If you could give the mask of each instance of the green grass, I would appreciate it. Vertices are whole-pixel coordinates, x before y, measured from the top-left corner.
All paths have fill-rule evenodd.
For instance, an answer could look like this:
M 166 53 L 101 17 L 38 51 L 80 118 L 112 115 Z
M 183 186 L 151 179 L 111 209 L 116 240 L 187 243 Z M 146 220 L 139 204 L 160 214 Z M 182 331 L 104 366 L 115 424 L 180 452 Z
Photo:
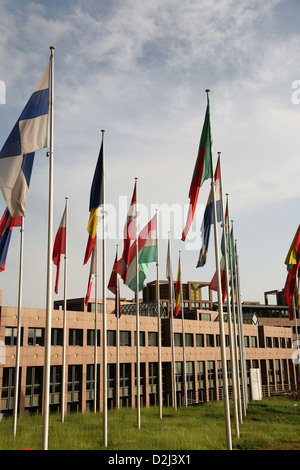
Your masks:
M 171 408 L 163 408 L 163 418 L 159 419 L 158 408 L 154 407 L 141 409 L 141 428 L 137 429 L 136 409 L 109 410 L 108 415 L 108 450 L 226 450 L 226 440 L 223 402 L 211 402 L 198 406 L 193 406 L 186 408 L 180 408 L 176 411 Z M 240 450 L 300 450 L 300 402 L 289 398 L 280 397 L 249 403 L 246 414 L 240 427 L 240 439 L 235 436 L 234 420 L 231 418 L 232 428 L 232 441 L 233 449 Z M 103 429 L 102 414 L 88 412 L 84 414 L 70 414 L 65 416 L 65 422 L 61 423 L 60 415 L 50 415 L 49 424 L 49 450 L 103 450 Z M 18 419 L 17 436 L 13 436 L 12 418 L 3 418 L 0 424 L 0 450 L 21 450 L 27 448 L 41 451 L 43 422 L 42 416 L 25 416 Z

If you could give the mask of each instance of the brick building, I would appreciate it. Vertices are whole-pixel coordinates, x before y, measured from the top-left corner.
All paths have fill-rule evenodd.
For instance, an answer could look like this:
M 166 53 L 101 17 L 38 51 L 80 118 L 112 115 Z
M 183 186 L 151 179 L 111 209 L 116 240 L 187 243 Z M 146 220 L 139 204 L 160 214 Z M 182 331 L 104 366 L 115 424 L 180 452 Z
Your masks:
M 294 324 L 288 320 L 286 305 L 272 305 L 252 303 L 243 304 L 243 322 L 248 389 L 250 398 L 250 368 L 259 368 L 263 395 L 267 396 L 284 391 L 295 390 L 299 385 L 298 367 L 292 361 L 294 333 Z M 199 403 L 223 398 L 222 369 L 219 331 L 218 312 L 207 283 L 189 282 L 183 285 L 185 349 L 187 394 L 189 403 Z M 65 397 L 67 412 L 93 410 L 94 394 L 94 350 L 95 328 L 95 303 L 92 298 L 86 307 L 83 298 L 67 300 L 66 381 Z M 43 380 L 45 344 L 45 309 L 22 308 L 19 399 L 19 414 L 42 412 L 43 402 Z M 158 328 L 156 296 L 156 281 L 145 286 L 140 307 L 140 369 L 142 406 L 150 406 L 158 403 Z M 1 415 L 12 414 L 14 405 L 14 383 L 16 352 L 17 308 L 2 306 L 2 293 L 0 290 L 0 371 Z M 119 357 L 120 367 L 120 406 L 134 407 L 136 403 L 136 359 L 135 334 L 136 328 L 135 303 L 122 299 L 122 316 L 119 321 L 120 337 Z M 59 411 L 62 395 L 63 311 L 63 301 L 55 301 L 52 313 L 50 389 L 50 411 Z M 167 282 L 160 282 L 162 345 L 163 406 L 173 406 L 172 349 L 171 324 L 169 313 L 169 292 Z M 117 322 L 114 312 L 115 304 L 114 299 L 107 299 L 107 322 L 108 408 L 116 407 L 116 336 Z M 175 373 L 177 405 L 184 403 L 182 319 L 180 314 L 174 321 Z M 97 318 L 97 359 L 97 408 L 102 411 L 102 304 L 99 299 Z M 226 352 L 229 392 L 232 388 L 228 326 L 225 313 Z

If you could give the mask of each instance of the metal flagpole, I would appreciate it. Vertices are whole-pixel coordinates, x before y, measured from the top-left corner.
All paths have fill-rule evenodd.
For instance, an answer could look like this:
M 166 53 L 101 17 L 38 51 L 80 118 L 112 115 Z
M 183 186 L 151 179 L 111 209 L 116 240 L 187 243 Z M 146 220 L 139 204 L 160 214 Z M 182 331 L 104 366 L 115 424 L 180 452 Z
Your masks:
M 96 413 L 97 409 L 97 384 L 98 380 L 97 367 L 97 350 L 98 346 L 97 335 L 97 319 L 98 307 L 97 309 L 98 301 L 98 261 L 97 232 L 96 234 L 94 248 L 93 247 L 95 258 L 95 272 L 94 276 L 95 280 L 95 298 L 94 305 L 95 303 L 94 324 L 95 322 L 94 334 L 95 338 L 94 339 L 94 413 Z M 91 262 L 93 261 L 92 259 Z
M 138 257 L 138 252 L 139 254 L 138 247 L 138 209 L 136 212 L 136 273 L 136 392 L 137 420 L 137 425 L 139 430 L 141 425 L 140 420 L 140 349 L 139 326 L 139 280 Z M 138 204 L 138 197 L 137 178 L 135 178 L 136 182 L 136 208 Z
M 212 175 L 213 208 L 214 222 L 215 255 L 216 265 L 218 301 L 219 320 L 220 336 L 221 353 L 222 365 L 223 387 L 223 396 L 225 417 L 226 433 L 227 446 L 227 450 L 232 450 L 231 426 L 230 425 L 230 411 L 229 406 L 228 385 L 227 370 L 226 355 L 225 342 L 224 323 L 223 314 L 222 299 L 221 276 L 220 271 L 219 248 L 217 226 L 216 200 L 215 189 L 215 184 L 214 175 Z M 208 103 L 209 101 L 209 91 L 211 90 L 206 90 Z
M 239 418 L 241 425 L 243 421 L 243 417 L 241 401 L 241 394 L 240 373 L 240 369 L 238 355 L 237 333 L 237 329 L 238 325 L 237 324 L 235 304 L 235 285 L 234 274 L 235 270 L 234 255 L 232 252 L 231 236 L 230 234 L 229 243 L 229 253 L 230 267 L 231 289 L 232 296 L 231 303 L 232 307 L 233 323 L 234 342 L 235 350 L 235 358 L 237 381 L 238 403 Z M 231 301 L 227 296 L 229 302 Z M 229 222 L 229 216 L 228 219 Z
M 117 367 L 116 374 L 116 399 L 117 409 L 121 408 L 120 407 L 120 351 L 120 324 L 119 319 L 120 315 L 119 306 L 119 302 L 120 296 L 118 280 L 118 273 L 116 273 L 116 305 L 117 327 L 117 339 L 116 337 L 117 343 L 117 354 L 116 369 Z M 116 245 L 116 259 L 118 259 L 118 245 Z
M 185 340 L 184 319 L 183 294 L 182 284 L 181 265 L 181 251 L 179 251 L 180 272 L 180 289 L 181 303 L 182 323 L 182 327 L 183 347 L 183 368 L 184 380 L 184 384 L 185 402 L 187 408 L 188 406 L 187 388 L 186 371 L 186 361 Z
M 298 334 L 297 317 L 299 310 L 299 278 L 298 276 L 297 290 L 296 288 L 297 296 L 297 307 L 295 304 L 295 300 L 293 296 L 294 306 L 294 319 L 295 327 L 296 345 L 298 362 L 296 369 L 298 369 L 298 380 L 296 380 L 296 383 L 299 384 L 300 374 L 299 352 L 299 343 Z
M 66 313 L 67 307 L 66 303 L 67 295 L 67 232 L 67 228 L 68 222 L 67 224 L 68 216 L 67 212 L 68 210 L 68 199 L 66 196 L 65 207 L 66 226 L 65 235 L 65 252 L 64 275 L 64 303 L 63 326 L 63 353 L 62 376 L 62 388 L 61 397 L 62 395 L 61 418 L 62 422 L 64 422 L 65 408 L 66 383 Z
M 240 363 L 241 383 L 242 394 L 243 412 L 244 416 L 246 416 L 246 403 L 245 380 L 244 356 L 244 347 L 243 334 L 241 326 L 242 322 L 241 321 L 242 312 L 240 307 L 238 291 L 237 263 L 236 250 L 234 245 L 232 246 L 233 252 L 233 260 L 234 266 L 235 288 L 236 295 L 237 317 L 238 332 L 239 340 Z M 234 243 L 233 221 L 232 221 L 232 240 Z
M 50 363 L 51 341 L 51 328 L 52 306 L 52 255 L 53 209 L 53 135 L 54 85 L 54 47 L 50 46 L 51 53 L 50 90 L 50 98 L 49 102 L 50 112 L 49 149 L 47 155 L 49 158 L 49 193 L 48 216 L 48 241 L 47 264 L 47 288 L 46 311 L 46 337 L 45 356 L 44 379 L 44 391 L 43 414 L 43 425 L 42 448 L 44 450 L 48 450 L 48 438 L 49 416 L 49 398 L 50 376 Z
M 103 226 L 103 286 L 103 434 L 104 444 L 107 448 L 107 329 L 106 306 L 106 243 L 105 222 L 106 218 L 105 217 L 106 213 L 105 208 L 105 169 L 104 146 L 104 134 L 105 130 L 102 130 L 103 154 L 103 180 L 102 184 L 103 196 L 103 220 L 102 218 Z
M 173 399 L 174 407 L 177 411 L 177 403 L 176 384 L 175 361 L 175 355 L 174 332 L 174 318 L 173 320 L 174 312 L 174 306 L 173 293 L 174 289 L 173 276 L 171 261 L 171 256 L 170 237 L 170 233 L 169 231 L 168 250 L 168 258 L 167 262 L 169 267 L 169 286 L 170 308 L 171 331 L 172 345 L 172 358 L 173 380 Z
M 236 369 L 235 354 L 233 337 L 232 318 L 230 301 L 229 280 L 228 257 L 228 240 L 229 236 L 228 229 L 228 220 L 229 219 L 225 220 L 223 199 L 222 176 L 221 166 L 220 159 L 221 152 L 218 152 L 219 160 L 219 178 L 220 186 L 221 208 L 221 213 L 222 227 L 224 246 L 225 274 L 227 297 L 228 328 L 229 332 L 230 347 L 231 365 L 233 392 L 234 415 L 235 419 L 235 428 L 237 437 L 240 437 L 239 424 L 237 397 L 237 386 Z
M 19 379 L 20 357 L 20 352 L 21 330 L 21 320 L 22 298 L 22 294 L 23 272 L 23 244 L 24 222 L 24 217 L 21 218 L 20 241 L 20 257 L 19 280 L 18 305 L 17 335 L 16 359 L 15 372 L 15 394 L 14 403 L 13 426 L 13 433 L 16 437 L 17 423 L 18 408 L 19 386 Z
M 237 301 L 240 314 L 239 317 L 240 322 L 241 338 L 240 340 L 242 345 L 242 356 L 243 362 L 242 366 L 244 371 L 244 384 L 245 410 L 245 414 L 246 416 L 246 411 L 248 404 L 248 400 L 247 377 L 246 360 L 245 355 L 245 343 L 244 339 L 243 320 L 242 308 L 240 290 L 240 285 L 239 266 L 237 250 L 237 243 L 235 239 L 235 248 L 236 264 L 236 268 L 237 290 Z
M 162 417 L 162 366 L 161 343 L 161 322 L 160 301 L 160 297 L 159 274 L 159 244 L 158 239 L 159 235 L 158 214 L 157 217 L 157 260 L 156 264 L 157 270 L 157 306 L 158 328 L 158 385 L 159 407 L 159 414 L 160 420 Z M 156 209 L 156 215 L 158 212 Z

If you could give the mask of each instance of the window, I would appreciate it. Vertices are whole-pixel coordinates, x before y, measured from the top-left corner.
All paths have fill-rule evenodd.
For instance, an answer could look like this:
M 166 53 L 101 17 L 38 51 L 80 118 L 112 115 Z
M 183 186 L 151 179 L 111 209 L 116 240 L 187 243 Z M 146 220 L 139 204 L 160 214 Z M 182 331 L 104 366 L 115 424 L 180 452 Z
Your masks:
M 158 346 L 158 336 L 157 332 L 148 332 L 148 346 Z
M 194 363 L 191 361 L 187 361 L 186 364 L 186 377 L 188 391 L 194 389 Z
M 120 331 L 120 346 L 131 346 L 131 332 L 129 331 Z
M 112 330 L 107 330 L 107 346 L 116 346 L 116 331 Z
M 139 334 L 139 342 L 141 347 L 145 347 L 145 333 L 144 331 L 140 331 Z M 136 332 L 134 332 L 134 337 L 135 345 L 136 347 Z
M 42 401 L 42 389 L 43 371 L 43 367 L 27 367 L 26 374 L 26 380 L 25 403 L 25 408 L 38 409 Z
M 8 346 L 16 346 L 17 344 L 17 327 L 6 327 L 5 330 L 5 345 Z M 21 328 L 21 334 L 20 343 L 22 347 L 23 345 L 23 328 Z
M 183 371 L 182 362 L 175 362 L 175 379 L 176 383 L 182 383 L 182 375 Z
M 266 346 L 267 348 L 271 348 L 272 346 L 272 338 L 270 337 L 266 337 Z
M 182 347 L 183 342 L 182 341 L 182 334 L 180 333 L 175 333 L 174 336 L 174 343 L 175 347 Z
M 51 346 L 63 346 L 63 329 L 59 328 L 52 328 L 51 331 Z
M 215 365 L 214 361 L 207 361 L 207 368 L 208 386 L 210 387 L 214 387 L 215 385 Z
M 193 334 L 189 333 L 186 333 L 185 336 L 185 345 L 188 347 L 193 347 L 194 345 L 193 338 Z
M 205 313 L 200 313 L 200 320 L 203 321 L 211 321 L 211 314 Z M 207 305 L 206 307 L 204 303 L 202 307 L 204 309 L 209 309 L 209 303 L 208 306 Z
M 214 347 L 214 335 L 212 334 L 207 334 L 206 337 L 206 341 L 207 347 Z
M 44 346 L 44 328 L 28 328 L 28 345 L 31 346 Z
M 244 341 L 245 347 L 249 347 L 249 336 L 244 336 Z
M 87 346 L 94 346 L 95 344 L 95 330 L 87 330 Z M 100 330 L 97 330 L 97 346 L 99 346 L 101 345 L 100 334 Z M 107 330 L 107 344 L 108 342 L 108 335 L 109 337 L 108 332 Z M 110 345 L 109 343 L 108 345 Z
M 198 387 L 200 388 L 204 388 L 205 380 L 205 365 L 204 361 L 197 361 L 197 375 Z
M 149 381 L 150 389 L 152 386 L 152 391 L 154 388 L 155 390 L 158 383 L 158 363 L 149 363 Z
M 257 337 L 255 336 L 251 336 L 251 347 L 253 348 L 257 348 Z
M 204 347 L 204 334 L 196 334 L 196 346 L 199 347 Z
M 70 329 L 69 332 L 69 346 L 83 346 L 83 330 L 79 329 Z
M 274 337 L 273 340 L 273 347 L 275 348 L 279 348 L 279 339 L 278 337 Z

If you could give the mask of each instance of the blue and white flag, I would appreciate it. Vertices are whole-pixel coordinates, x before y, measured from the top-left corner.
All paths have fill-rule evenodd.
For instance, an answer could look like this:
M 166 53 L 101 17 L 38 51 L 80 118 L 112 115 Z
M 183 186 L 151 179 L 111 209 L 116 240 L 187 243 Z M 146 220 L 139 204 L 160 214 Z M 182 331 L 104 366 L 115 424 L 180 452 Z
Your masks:
M 197 267 L 202 267 L 205 265 L 207 257 L 211 226 L 214 222 L 213 211 L 213 191 L 211 187 L 202 223 L 201 230 L 202 245 L 199 256 Z M 221 194 L 220 189 L 219 166 L 219 160 L 215 172 L 215 192 L 216 202 L 217 222 L 221 222 Z
M 28 173 L 28 165 L 30 168 L 29 179 L 31 173 L 32 161 L 30 165 L 29 159 L 34 157 L 34 152 L 48 146 L 48 141 L 49 90 L 50 78 L 50 60 L 46 69 L 39 83 L 27 103 L 14 127 L 2 148 L 0 155 L 0 188 L 10 213 L 12 217 L 25 215 L 29 184 Z

